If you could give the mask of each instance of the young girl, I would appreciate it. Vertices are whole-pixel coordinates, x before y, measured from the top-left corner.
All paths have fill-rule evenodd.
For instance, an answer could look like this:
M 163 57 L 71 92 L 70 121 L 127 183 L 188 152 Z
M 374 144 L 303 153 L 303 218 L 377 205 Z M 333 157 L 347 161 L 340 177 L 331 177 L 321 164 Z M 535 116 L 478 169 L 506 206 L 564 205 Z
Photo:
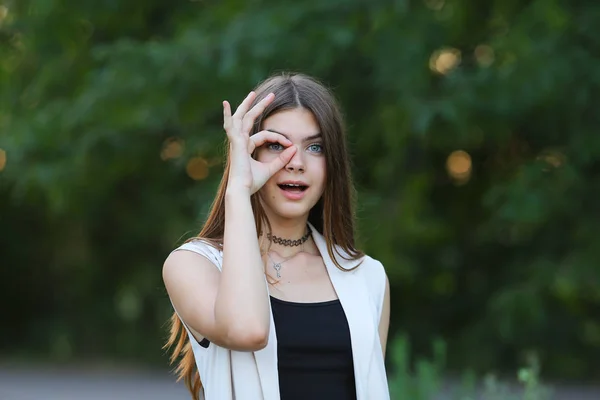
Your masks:
M 175 310 L 167 346 L 175 345 L 172 362 L 181 357 L 177 370 L 196 400 L 258 400 L 329 399 L 387 400 L 389 396 L 384 360 L 390 311 L 389 286 L 383 264 L 356 249 L 354 236 L 353 190 L 342 118 L 332 95 L 322 84 L 307 76 L 283 74 L 267 79 L 251 92 L 232 115 L 229 103 L 223 102 L 224 126 L 229 142 L 227 165 L 207 222 L 198 236 L 174 250 L 164 262 L 163 277 L 168 294 Z

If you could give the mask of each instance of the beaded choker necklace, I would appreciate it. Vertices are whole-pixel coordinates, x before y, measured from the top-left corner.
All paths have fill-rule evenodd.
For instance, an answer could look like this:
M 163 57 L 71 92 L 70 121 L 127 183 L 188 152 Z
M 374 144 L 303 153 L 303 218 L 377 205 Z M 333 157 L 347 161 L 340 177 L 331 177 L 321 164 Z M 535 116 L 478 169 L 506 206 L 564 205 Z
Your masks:
M 291 240 L 293 239 L 284 239 L 270 233 L 267 233 L 268 240 L 286 247 L 294 247 L 299 246 L 305 243 L 311 235 L 310 229 L 308 227 L 307 233 L 299 239 Z

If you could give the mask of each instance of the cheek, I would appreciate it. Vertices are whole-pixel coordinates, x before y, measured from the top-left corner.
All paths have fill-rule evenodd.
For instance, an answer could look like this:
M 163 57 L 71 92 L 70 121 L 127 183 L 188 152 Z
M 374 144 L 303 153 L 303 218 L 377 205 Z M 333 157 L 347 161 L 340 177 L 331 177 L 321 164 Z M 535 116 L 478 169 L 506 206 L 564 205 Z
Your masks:
M 260 162 L 265 162 L 265 153 L 264 149 L 257 149 L 259 150 L 255 150 L 253 157 L 256 160 Z
M 320 190 L 321 194 L 323 193 L 326 185 L 327 177 L 325 160 L 321 160 L 318 166 L 318 175 L 317 180 L 320 187 Z
M 327 178 L 327 171 L 325 159 L 322 159 L 320 164 L 320 170 L 319 168 L 321 175 L 322 183 L 324 186 Z
M 274 190 L 270 185 L 265 184 L 258 192 L 259 197 L 262 204 L 267 206 L 271 208 L 273 205 L 276 198 Z

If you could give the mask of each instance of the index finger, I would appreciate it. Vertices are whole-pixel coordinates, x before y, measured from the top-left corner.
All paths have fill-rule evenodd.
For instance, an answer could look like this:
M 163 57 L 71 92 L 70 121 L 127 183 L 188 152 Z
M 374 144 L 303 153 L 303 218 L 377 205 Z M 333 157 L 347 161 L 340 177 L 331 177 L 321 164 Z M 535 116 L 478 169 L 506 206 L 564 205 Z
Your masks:
M 232 119 L 231 112 L 231 108 L 229 102 L 225 101 L 223 101 L 223 119 L 224 117 L 223 127 L 228 134 L 231 127 L 231 117 Z
M 260 101 L 249 111 L 246 114 L 243 118 L 243 123 L 242 128 L 244 132 L 249 132 L 253 125 L 255 120 L 265 109 L 272 101 L 275 97 L 274 93 L 270 93 Z
M 233 116 L 235 118 L 240 118 L 247 113 L 247 111 L 252 103 L 256 95 L 254 91 L 251 91 L 238 107 L 235 112 Z
M 270 93 L 266 96 L 251 109 L 245 116 L 246 118 L 250 118 L 253 120 L 264 111 L 264 110 L 267 106 L 275 97 L 274 93 Z
M 263 130 L 249 137 L 250 140 L 249 151 L 251 153 L 257 148 L 268 142 L 275 143 L 279 143 L 285 147 L 289 147 L 292 143 L 289 139 L 278 133 L 266 130 Z

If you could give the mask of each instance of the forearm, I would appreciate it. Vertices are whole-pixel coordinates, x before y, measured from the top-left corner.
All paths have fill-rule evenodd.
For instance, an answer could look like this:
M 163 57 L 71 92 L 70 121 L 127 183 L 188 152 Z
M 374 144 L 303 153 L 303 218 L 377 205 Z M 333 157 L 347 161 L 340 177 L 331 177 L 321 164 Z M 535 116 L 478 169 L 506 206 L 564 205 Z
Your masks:
M 247 335 L 259 338 L 268 335 L 269 325 L 269 305 L 268 292 L 265 280 L 264 269 L 258 242 L 255 221 L 249 195 L 242 191 L 228 190 L 225 201 L 225 219 L 223 257 L 223 264 L 218 291 L 215 303 L 215 321 L 220 330 L 228 336 L 233 337 L 241 335 Z

